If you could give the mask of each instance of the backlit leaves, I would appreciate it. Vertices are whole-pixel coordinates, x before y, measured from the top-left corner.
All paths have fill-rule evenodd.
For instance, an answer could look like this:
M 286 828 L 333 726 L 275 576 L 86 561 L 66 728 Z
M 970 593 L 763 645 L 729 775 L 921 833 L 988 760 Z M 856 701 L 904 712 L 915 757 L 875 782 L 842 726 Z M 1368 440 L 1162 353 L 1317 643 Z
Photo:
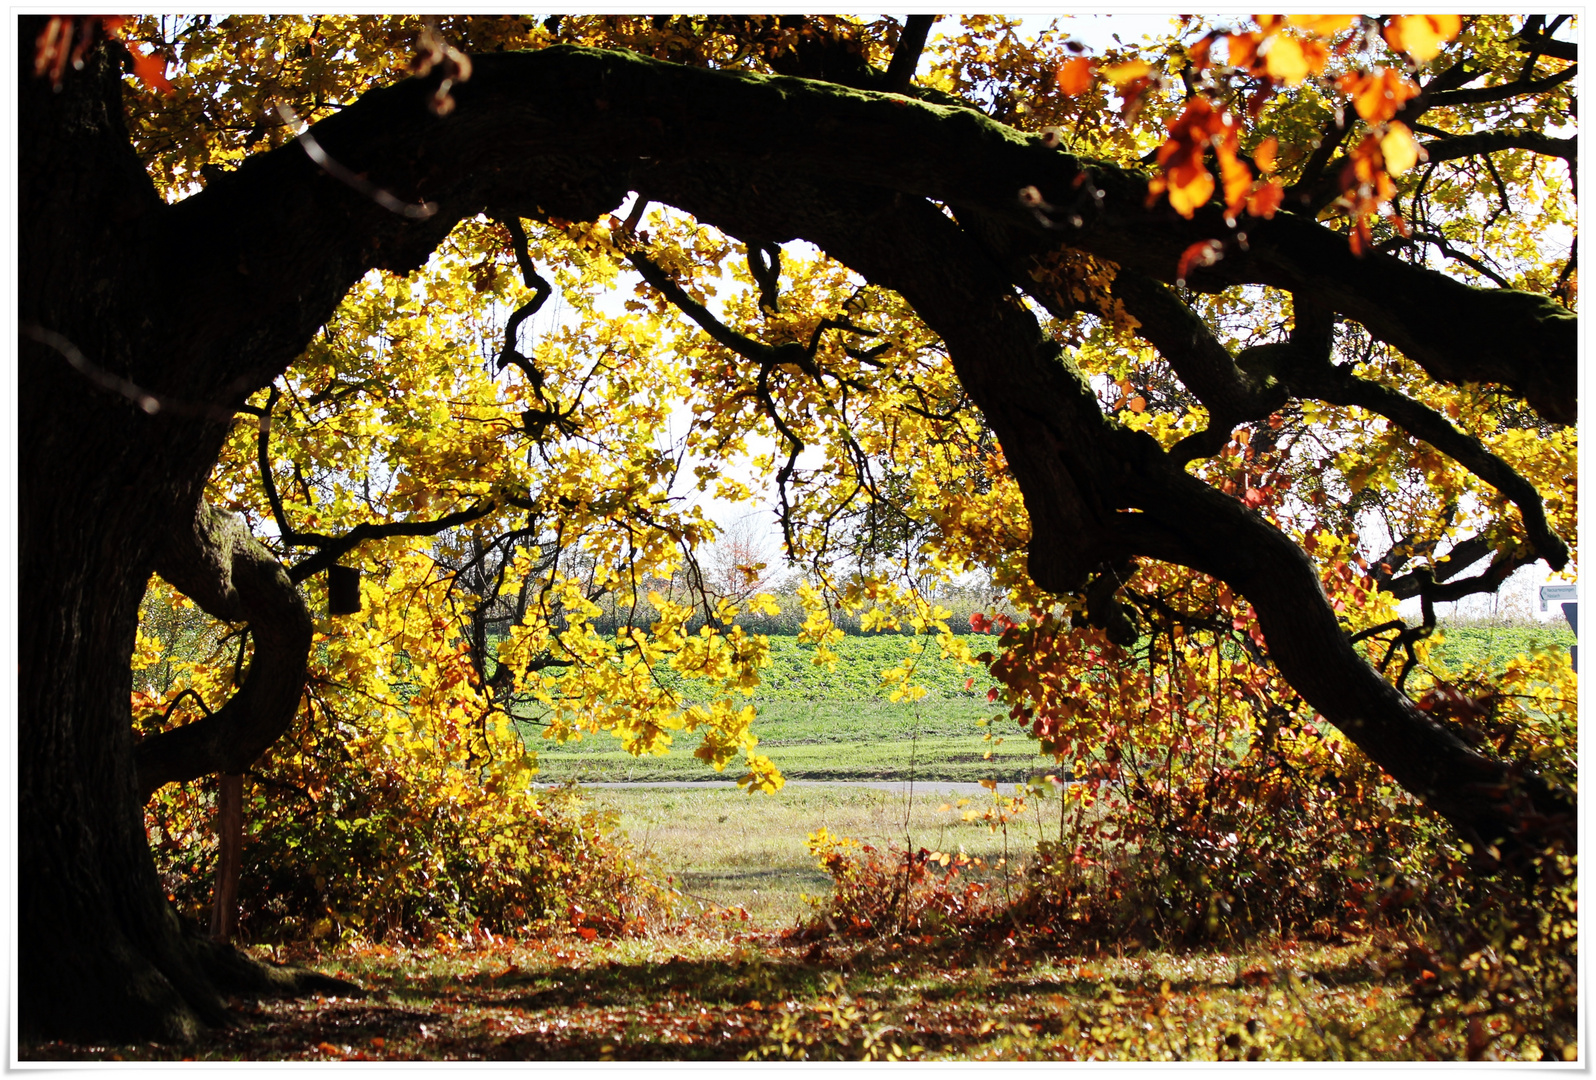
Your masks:
M 1457 36 L 1461 28 L 1461 18 L 1457 15 L 1409 15 L 1392 17 L 1383 28 L 1384 37 L 1393 49 L 1405 52 L 1421 65 L 1438 55 L 1442 46 Z
M 1150 198 L 1167 195 L 1170 207 L 1188 219 L 1218 195 L 1231 222 L 1243 213 L 1271 217 L 1283 204 L 1284 184 L 1274 179 L 1278 143 L 1272 134 L 1261 140 L 1256 169 L 1270 178 L 1255 184 L 1252 167 L 1238 155 L 1247 122 L 1256 123 L 1281 89 L 1314 84 L 1346 96 L 1359 118 L 1372 127 L 1375 142 L 1359 145 L 1342 176 L 1343 206 L 1351 223 L 1351 244 L 1357 253 L 1368 249 L 1371 235 L 1369 219 L 1389 201 L 1395 188 L 1372 174 L 1401 175 L 1422 160 L 1422 151 L 1409 128 L 1395 119 L 1404 104 L 1418 92 L 1417 85 L 1404 69 L 1386 64 L 1356 65 L 1355 58 L 1369 49 L 1371 21 L 1354 15 L 1259 16 L 1254 30 L 1212 31 L 1185 49 L 1192 71 L 1202 75 L 1201 92 L 1188 95 L 1182 113 L 1168 121 L 1168 135 L 1157 154 L 1158 170 L 1149 187 Z M 1399 16 L 1385 21 L 1382 32 L 1392 47 L 1423 63 L 1460 32 L 1457 16 Z M 1102 66 L 1099 72 L 1125 96 L 1127 118 L 1168 83 L 1148 62 L 1134 58 Z M 1071 95 L 1085 91 L 1089 70 L 1085 57 L 1075 57 L 1058 69 L 1061 88 L 1068 80 Z M 1250 80 L 1241 120 L 1226 105 L 1227 82 L 1235 75 Z M 1225 44 L 1225 64 L 1214 64 L 1212 45 Z M 1331 57 L 1339 58 L 1340 74 L 1330 73 Z M 1217 166 L 1218 182 L 1206 161 L 1211 153 Z

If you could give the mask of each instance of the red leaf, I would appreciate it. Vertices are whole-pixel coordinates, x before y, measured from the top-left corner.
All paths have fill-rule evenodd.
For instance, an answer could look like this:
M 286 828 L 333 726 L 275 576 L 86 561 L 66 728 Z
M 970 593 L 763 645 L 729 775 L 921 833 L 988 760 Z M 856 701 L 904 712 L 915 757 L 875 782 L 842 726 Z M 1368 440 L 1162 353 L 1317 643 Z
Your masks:
M 165 77 L 165 60 L 153 55 L 144 55 L 135 43 L 129 41 L 124 44 L 133 58 L 134 76 L 147 86 L 168 95 L 174 92 L 174 87 Z
M 1372 234 L 1366 216 L 1360 216 L 1355 222 L 1349 238 L 1349 245 L 1353 254 L 1361 258 L 1372 246 Z
M 1284 189 L 1278 181 L 1271 179 L 1257 189 L 1247 200 L 1247 212 L 1254 217 L 1272 218 L 1284 199 Z

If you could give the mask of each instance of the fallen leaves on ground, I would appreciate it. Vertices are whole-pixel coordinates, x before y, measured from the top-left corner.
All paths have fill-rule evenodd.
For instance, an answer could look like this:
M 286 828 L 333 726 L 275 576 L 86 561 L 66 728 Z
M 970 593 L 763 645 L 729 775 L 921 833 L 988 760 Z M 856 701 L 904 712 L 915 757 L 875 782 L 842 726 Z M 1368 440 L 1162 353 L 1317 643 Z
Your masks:
M 1342 945 L 1269 941 L 1232 954 L 1217 950 L 1069 956 L 1023 946 L 932 948 L 887 938 L 861 944 L 834 942 L 819 950 L 756 932 L 663 934 L 645 940 L 591 940 L 562 936 L 480 948 L 280 950 L 275 958 L 346 974 L 369 990 L 366 996 L 235 1002 L 236 1026 L 207 1033 L 196 1044 L 97 1047 L 52 1043 L 28 1053 L 32 1060 L 728 1060 L 784 1057 L 989 1060 L 1203 1060 L 1409 1057 L 1403 1041 L 1414 1011 L 1400 999 L 1406 983 L 1373 938 Z

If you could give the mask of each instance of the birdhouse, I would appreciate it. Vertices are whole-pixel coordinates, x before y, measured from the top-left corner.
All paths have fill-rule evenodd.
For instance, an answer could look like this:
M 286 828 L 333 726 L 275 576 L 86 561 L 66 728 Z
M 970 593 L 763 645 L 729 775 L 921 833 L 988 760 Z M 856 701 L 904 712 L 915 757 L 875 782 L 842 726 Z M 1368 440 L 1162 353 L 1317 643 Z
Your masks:
M 360 613 L 361 605 L 359 584 L 360 574 L 359 568 L 334 565 L 327 569 L 328 614 L 334 616 Z

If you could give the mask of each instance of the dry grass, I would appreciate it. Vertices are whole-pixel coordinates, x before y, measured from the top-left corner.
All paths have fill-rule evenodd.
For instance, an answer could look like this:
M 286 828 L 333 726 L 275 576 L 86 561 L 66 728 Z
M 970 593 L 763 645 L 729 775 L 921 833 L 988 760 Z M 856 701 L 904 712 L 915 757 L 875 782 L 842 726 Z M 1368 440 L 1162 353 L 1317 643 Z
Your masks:
M 805 844 L 808 835 L 821 828 L 885 849 L 893 845 L 966 853 L 994 864 L 1005 857 L 1005 836 L 979 820 L 965 821 L 963 814 L 992 805 L 990 794 L 956 795 L 920 786 L 914 794 L 861 787 L 789 785 L 774 795 L 747 794 L 735 789 L 594 788 L 588 794 L 596 805 L 616 813 L 620 827 L 684 893 L 689 901 L 707 907 L 743 908 L 760 927 L 780 930 L 811 910 L 802 897 L 826 895 L 831 885 Z M 1007 841 L 1010 869 L 1018 874 L 1023 860 L 1036 843 L 1037 820 L 1021 826 L 1011 821 Z

